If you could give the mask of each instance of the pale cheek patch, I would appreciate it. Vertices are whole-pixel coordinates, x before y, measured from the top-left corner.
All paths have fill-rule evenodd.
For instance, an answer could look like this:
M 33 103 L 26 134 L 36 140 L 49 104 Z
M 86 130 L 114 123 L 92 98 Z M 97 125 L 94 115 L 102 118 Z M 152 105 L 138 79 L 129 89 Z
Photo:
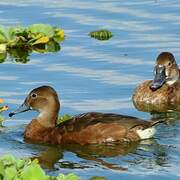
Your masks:
M 156 132 L 156 129 L 153 127 L 149 128 L 148 128 L 144 130 L 136 130 L 137 133 L 140 138 L 140 139 L 144 140 L 142 139 L 148 139 L 153 137 Z
M 172 78 L 171 79 L 166 81 L 166 84 L 171 85 L 178 81 L 179 77 L 177 76 L 176 76 Z

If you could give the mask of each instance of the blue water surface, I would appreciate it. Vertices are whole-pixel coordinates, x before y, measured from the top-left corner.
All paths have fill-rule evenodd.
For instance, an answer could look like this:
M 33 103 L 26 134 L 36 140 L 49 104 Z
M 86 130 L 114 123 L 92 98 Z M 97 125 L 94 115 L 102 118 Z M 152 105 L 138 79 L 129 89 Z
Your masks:
M 29 63 L 23 64 L 16 63 L 9 58 L 5 63 L 0 64 L 0 97 L 4 99 L 6 104 L 10 107 L 9 111 L 14 109 L 23 102 L 28 92 L 35 87 L 42 85 L 49 85 L 54 87 L 57 91 L 60 97 L 61 105 L 61 114 L 67 113 L 72 115 L 84 112 L 91 111 L 111 112 L 135 116 L 141 118 L 148 119 L 152 118 L 150 114 L 137 111 L 133 106 L 131 98 L 134 88 L 141 82 L 146 79 L 151 79 L 153 75 L 153 65 L 158 54 L 163 51 L 169 51 L 173 53 L 178 63 L 180 58 L 180 2 L 176 0 L 73 0 L 0 0 L 0 24 L 8 27 L 10 26 L 21 25 L 25 26 L 36 23 L 45 23 L 64 28 L 66 36 L 65 40 L 62 44 L 61 51 L 57 53 L 41 54 L 31 54 Z M 165 180 L 175 180 L 180 178 L 180 122 L 178 118 L 167 125 L 161 125 L 158 129 L 156 140 L 142 142 L 141 144 L 126 148 L 114 145 L 100 149 L 93 147 L 91 152 L 87 152 L 89 148 L 80 151 L 81 147 L 64 147 L 60 149 L 49 150 L 56 156 L 54 163 L 52 163 L 55 168 L 46 168 L 47 173 L 54 175 L 62 172 L 65 173 L 74 172 L 82 179 L 87 179 L 93 175 L 104 176 L 110 179 L 120 179 L 124 180 L 128 179 Z M 25 143 L 23 140 L 23 131 L 25 126 L 37 113 L 31 112 L 20 114 L 12 119 L 8 119 L 8 112 L 3 114 L 7 119 L 5 123 L 6 128 L 2 129 L 0 135 L 0 155 L 10 153 L 20 157 L 30 157 L 46 151 L 49 147 Z M 93 39 L 88 36 L 88 32 L 100 29 L 106 29 L 111 30 L 114 36 L 108 41 L 100 41 Z M 93 157 L 86 154 L 94 153 Z M 99 151 L 104 151 L 104 154 L 100 154 Z

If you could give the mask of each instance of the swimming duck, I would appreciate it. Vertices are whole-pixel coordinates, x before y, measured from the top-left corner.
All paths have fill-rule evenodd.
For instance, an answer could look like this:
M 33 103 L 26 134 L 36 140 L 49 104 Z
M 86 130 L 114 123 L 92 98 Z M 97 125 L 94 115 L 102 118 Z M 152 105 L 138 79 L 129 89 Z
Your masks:
M 58 96 L 56 92 L 52 87 L 48 86 L 42 86 L 32 90 L 27 97 L 22 105 L 15 111 L 9 114 L 10 117 L 18 113 L 24 112 L 30 110 L 35 110 L 39 112 L 39 115 L 28 124 L 25 130 L 24 137 L 27 141 L 34 143 L 60 144 L 69 143 L 77 143 L 82 145 L 87 144 L 99 143 L 104 143 L 116 141 L 124 142 L 125 141 L 129 142 L 136 141 L 153 137 L 156 131 L 154 126 L 157 124 L 162 122 L 162 120 L 152 121 L 145 121 L 134 117 L 122 115 L 105 113 L 91 112 L 86 113 L 75 116 L 68 120 L 62 123 L 58 127 L 56 124 L 60 107 Z
M 173 54 L 172 54 L 168 52 L 162 52 L 157 58 L 154 71 L 155 71 L 155 75 L 154 80 L 148 80 L 140 84 L 135 90 L 133 94 L 133 102 L 135 106 L 138 110 L 150 112 L 163 112 L 176 111 L 180 111 L 180 71 L 177 64 Z

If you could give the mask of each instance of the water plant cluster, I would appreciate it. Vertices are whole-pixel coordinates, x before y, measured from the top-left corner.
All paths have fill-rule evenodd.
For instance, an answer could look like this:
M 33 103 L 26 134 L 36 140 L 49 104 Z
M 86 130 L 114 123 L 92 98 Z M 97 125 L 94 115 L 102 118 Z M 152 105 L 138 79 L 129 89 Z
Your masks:
M 50 25 L 46 24 L 34 24 L 27 27 L 17 26 L 19 27 L 12 27 L 6 28 L 2 26 L 0 26 L 0 63 L 4 62 L 7 58 L 8 57 L 9 57 L 17 62 L 23 63 L 27 63 L 29 61 L 29 57 L 32 52 L 44 53 L 51 52 L 56 52 L 60 50 L 61 48 L 60 44 L 58 44 L 65 40 L 64 39 L 65 37 L 64 30 L 60 28 L 54 27 Z M 101 30 L 93 31 L 89 33 L 90 36 L 98 40 L 109 40 L 113 35 L 109 30 L 103 29 Z
M 12 27 L 6 28 L 2 26 L 0 26 L 0 61 L 1 63 L 5 61 L 8 55 L 13 58 L 17 62 L 25 63 L 29 60 L 28 57 L 30 53 L 34 52 L 43 53 L 52 52 L 56 52 L 60 50 L 60 45 L 59 43 L 63 41 L 65 36 L 64 34 L 64 30 L 50 25 L 44 24 L 34 24 L 27 27 L 22 27 L 20 26 L 16 27 Z
M 41 168 L 39 164 L 37 159 L 33 160 L 29 159 L 23 159 L 15 158 L 14 156 L 10 155 L 6 155 L 0 158 L 0 179 L 3 180 L 77 180 L 78 178 L 75 174 L 71 173 L 66 175 L 62 174 L 60 174 L 57 176 L 50 176 L 46 175 L 45 171 Z

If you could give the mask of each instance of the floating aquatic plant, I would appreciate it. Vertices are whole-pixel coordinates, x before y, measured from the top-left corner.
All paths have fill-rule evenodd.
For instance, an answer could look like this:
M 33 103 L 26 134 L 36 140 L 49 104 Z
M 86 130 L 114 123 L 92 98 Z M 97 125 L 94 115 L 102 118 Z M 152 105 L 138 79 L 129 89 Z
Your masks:
M 108 40 L 114 35 L 108 30 L 104 30 L 106 29 L 103 30 L 93 31 L 89 33 L 90 36 L 96 39 L 101 40 Z
M 66 115 L 60 116 L 58 117 L 57 124 L 63 123 L 64 122 L 72 118 L 72 116 L 68 114 L 64 114 Z
M 30 26 L 25 28 L 25 27 L 14 27 L 7 28 L 7 29 L 2 26 L 0 26 L 0 62 L 4 62 L 8 55 L 13 58 L 17 62 L 25 63 L 29 60 L 28 57 L 30 53 L 34 52 L 43 53 L 52 52 L 56 52 L 60 50 L 60 45 L 59 43 L 63 41 L 65 37 L 64 32 L 64 30 L 59 28 L 44 24 L 34 24 Z
M 94 176 L 89 179 L 91 180 L 107 180 L 107 178 L 102 176 Z
M 37 159 L 33 160 L 33 161 L 29 159 L 22 159 L 16 158 L 11 155 L 6 155 L 0 158 L 0 179 L 3 180 L 3 179 L 8 180 L 78 180 L 78 178 L 75 174 L 71 173 L 67 175 L 61 174 L 60 174 L 57 176 L 50 176 L 46 175 L 45 171 L 41 168 L 39 164 Z

